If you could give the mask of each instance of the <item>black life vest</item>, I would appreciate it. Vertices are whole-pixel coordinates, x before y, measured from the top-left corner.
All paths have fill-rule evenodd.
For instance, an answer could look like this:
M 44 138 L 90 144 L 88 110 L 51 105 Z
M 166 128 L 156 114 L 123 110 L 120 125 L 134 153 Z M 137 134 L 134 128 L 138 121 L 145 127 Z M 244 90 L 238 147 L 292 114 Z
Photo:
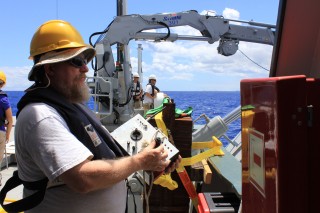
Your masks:
M 160 90 L 157 86 L 153 85 L 150 83 L 146 84 L 149 85 L 151 85 L 152 89 L 151 97 L 152 96 L 153 98 L 154 94 L 154 90 L 157 90 L 157 92 L 160 92 Z
M 136 86 L 133 90 L 133 92 L 134 96 L 138 96 L 140 94 L 141 86 L 140 88 L 140 83 L 141 82 L 137 81 Z
M 141 85 L 139 81 L 137 81 L 135 88 L 134 87 L 132 91 L 133 93 L 133 100 L 135 101 L 139 101 L 140 99 L 141 98 L 136 98 L 140 95 L 141 89 Z
M 81 104 L 72 104 L 68 102 L 60 95 L 51 89 L 47 88 L 48 89 L 38 89 L 28 92 L 22 97 L 17 106 L 18 107 L 17 118 L 22 109 L 28 104 L 41 102 L 49 105 L 56 109 L 66 122 L 72 134 L 76 136 L 78 140 L 82 142 L 94 155 L 94 159 L 113 159 L 117 157 L 121 157 L 127 155 L 125 150 L 115 141 L 109 133 L 102 125 L 100 121 L 96 117 L 87 107 Z M 0 193 L 0 199 L 2 207 L 9 212 L 21 212 L 32 208 L 38 205 L 43 199 L 47 188 L 48 178 L 33 182 L 27 182 L 20 179 L 18 175 L 18 171 L 15 171 L 13 175 L 6 183 Z M 4 204 L 4 202 L 7 192 L 14 188 L 22 183 L 27 189 L 38 191 L 30 196 L 9 204 Z M 88 132 L 95 131 L 99 138 L 96 138 L 93 142 Z
M 5 112 L 3 109 L 1 113 L 0 111 L 0 126 L 3 126 L 5 124 L 6 118 Z M 0 97 L 3 96 L 8 97 L 6 93 L 1 90 L 0 91 Z

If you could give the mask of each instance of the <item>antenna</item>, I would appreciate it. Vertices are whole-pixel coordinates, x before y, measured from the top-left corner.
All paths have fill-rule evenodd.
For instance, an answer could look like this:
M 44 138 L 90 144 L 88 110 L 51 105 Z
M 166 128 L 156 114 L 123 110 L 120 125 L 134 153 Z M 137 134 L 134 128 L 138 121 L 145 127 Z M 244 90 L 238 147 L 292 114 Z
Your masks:
M 60 1 L 56 0 L 56 19 L 59 19 L 58 8 L 59 2 Z

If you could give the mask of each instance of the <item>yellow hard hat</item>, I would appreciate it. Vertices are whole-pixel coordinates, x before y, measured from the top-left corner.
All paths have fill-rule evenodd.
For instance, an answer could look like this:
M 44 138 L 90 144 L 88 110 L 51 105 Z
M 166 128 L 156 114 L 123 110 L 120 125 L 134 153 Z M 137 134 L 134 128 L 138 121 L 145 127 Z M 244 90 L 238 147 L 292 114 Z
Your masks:
M 35 63 L 29 73 L 28 78 L 31 82 L 35 80 L 35 74 L 40 67 L 46 64 L 56 63 L 66 61 L 81 54 L 83 54 L 87 61 L 88 62 L 92 60 L 96 53 L 94 48 L 90 44 L 85 44 L 82 37 L 78 31 L 69 23 L 65 21 L 61 20 L 51 20 L 41 25 L 36 31 L 32 39 L 30 46 L 30 55 L 29 59 L 33 59 L 38 56 L 38 60 L 34 60 Z
M 33 59 L 34 56 L 38 55 L 55 50 L 66 48 L 72 48 L 90 46 L 85 44 L 83 39 L 79 32 L 68 22 L 61 20 L 51 20 L 46 22 L 39 27 L 34 34 L 30 44 L 30 54 L 29 59 Z
M 4 72 L 0 70 L 0 80 L 4 82 L 5 84 L 6 82 L 6 76 Z

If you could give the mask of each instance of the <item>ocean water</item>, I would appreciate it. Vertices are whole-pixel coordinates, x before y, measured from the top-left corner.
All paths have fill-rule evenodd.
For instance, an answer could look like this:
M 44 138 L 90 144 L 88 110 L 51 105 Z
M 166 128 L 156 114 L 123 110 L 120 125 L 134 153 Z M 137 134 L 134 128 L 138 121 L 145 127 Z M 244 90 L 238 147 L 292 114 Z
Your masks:
M 234 91 L 230 92 L 228 91 L 164 91 L 170 98 L 174 100 L 176 107 L 183 110 L 189 107 L 193 107 L 192 119 L 194 120 L 198 118 L 201 114 L 207 115 L 210 119 L 216 116 L 224 117 L 233 110 L 240 105 L 240 91 Z M 17 109 L 17 104 L 20 99 L 24 93 L 23 91 L 5 91 L 8 95 L 11 104 L 12 110 L 14 115 L 16 115 Z M 240 123 L 240 118 L 229 125 L 229 128 L 226 134 L 231 140 L 237 135 L 241 128 Z M 205 120 L 202 118 L 195 122 L 195 124 L 205 124 Z M 223 143 L 226 144 L 226 141 L 222 139 Z
M 231 112 L 240 105 L 240 91 L 179 91 L 168 91 L 164 93 L 166 93 L 172 100 L 173 98 L 176 105 L 176 108 L 185 109 L 189 107 L 189 106 L 193 108 L 192 119 L 194 120 L 198 118 L 202 114 L 204 114 L 211 119 L 217 116 L 224 118 L 227 114 Z M 241 125 L 240 118 L 229 125 L 226 134 L 231 140 L 241 131 Z M 206 123 L 205 119 L 201 118 L 194 123 L 197 124 L 204 124 Z M 223 138 L 221 140 L 225 146 L 228 142 Z

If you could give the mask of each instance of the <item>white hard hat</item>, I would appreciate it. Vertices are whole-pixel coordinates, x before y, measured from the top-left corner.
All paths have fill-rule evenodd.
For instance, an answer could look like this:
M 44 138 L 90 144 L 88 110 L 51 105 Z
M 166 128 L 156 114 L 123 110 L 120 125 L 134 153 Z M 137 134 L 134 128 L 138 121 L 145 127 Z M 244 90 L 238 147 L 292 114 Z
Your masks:
M 133 77 L 138 77 L 139 78 L 140 77 L 138 73 L 136 72 L 134 72 L 133 75 Z
M 153 74 L 149 76 L 149 80 L 156 80 L 156 75 Z

